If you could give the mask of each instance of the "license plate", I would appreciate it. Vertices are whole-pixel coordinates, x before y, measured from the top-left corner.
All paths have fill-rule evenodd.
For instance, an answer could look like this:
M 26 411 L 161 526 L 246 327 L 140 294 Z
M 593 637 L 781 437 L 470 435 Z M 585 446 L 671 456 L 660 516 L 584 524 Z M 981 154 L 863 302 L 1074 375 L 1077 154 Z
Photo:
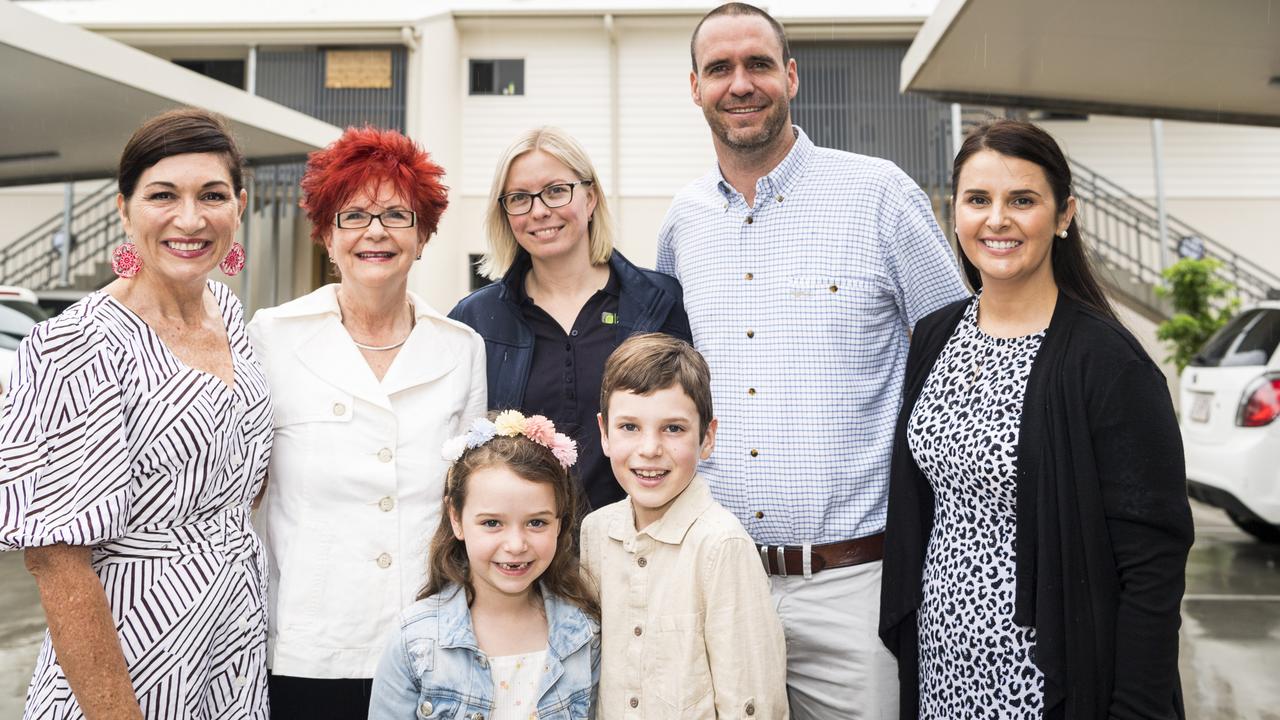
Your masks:
M 1210 417 L 1211 403 L 1213 396 L 1211 393 L 1195 393 L 1190 415 L 1190 419 L 1195 422 L 1202 423 L 1207 423 Z

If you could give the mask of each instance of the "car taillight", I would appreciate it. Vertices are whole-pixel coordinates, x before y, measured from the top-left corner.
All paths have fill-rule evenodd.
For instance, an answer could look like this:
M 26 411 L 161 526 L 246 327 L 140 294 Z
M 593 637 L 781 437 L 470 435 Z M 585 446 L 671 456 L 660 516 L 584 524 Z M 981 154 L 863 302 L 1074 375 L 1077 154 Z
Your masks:
M 1259 427 L 1268 425 L 1280 416 L 1280 377 L 1264 377 L 1249 386 L 1243 399 L 1237 419 L 1237 424 L 1244 427 Z

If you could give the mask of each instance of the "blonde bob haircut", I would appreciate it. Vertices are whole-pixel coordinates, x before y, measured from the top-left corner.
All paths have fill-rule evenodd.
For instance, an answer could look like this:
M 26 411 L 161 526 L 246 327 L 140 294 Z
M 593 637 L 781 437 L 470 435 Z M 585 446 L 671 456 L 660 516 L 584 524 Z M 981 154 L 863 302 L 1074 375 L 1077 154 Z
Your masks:
M 577 175 L 578 179 L 592 182 L 586 188 L 596 200 L 593 218 L 589 223 L 589 258 L 593 266 L 607 263 L 613 251 L 614 225 L 607 205 L 606 196 L 592 162 L 580 144 L 564 130 L 550 126 L 543 126 L 527 131 L 508 147 L 497 166 L 489 198 L 489 206 L 484 223 L 489 249 L 480 262 L 479 273 L 492 280 L 500 279 L 512 265 L 519 250 L 519 245 L 511 229 L 507 215 L 499 203 L 512 163 L 521 156 L 531 151 L 540 150 L 555 158 Z

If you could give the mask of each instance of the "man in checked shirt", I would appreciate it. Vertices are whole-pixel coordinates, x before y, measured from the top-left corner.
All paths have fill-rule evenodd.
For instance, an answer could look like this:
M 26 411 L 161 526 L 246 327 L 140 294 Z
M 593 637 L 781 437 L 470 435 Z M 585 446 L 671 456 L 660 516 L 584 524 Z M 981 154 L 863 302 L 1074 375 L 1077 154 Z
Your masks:
M 750 4 L 728 3 L 707 14 L 692 35 L 691 91 L 710 126 L 718 164 L 676 196 L 660 231 L 657 267 L 681 280 L 695 344 L 711 366 L 713 396 L 722 424 L 715 454 L 700 467 L 716 499 L 738 517 L 760 547 L 787 639 L 789 697 L 793 718 L 897 718 L 896 664 L 877 636 L 880 577 L 891 446 L 911 327 L 924 315 L 966 295 L 953 256 L 919 187 L 890 161 L 815 146 L 790 119 L 789 102 L 799 87 L 798 73 L 780 24 Z

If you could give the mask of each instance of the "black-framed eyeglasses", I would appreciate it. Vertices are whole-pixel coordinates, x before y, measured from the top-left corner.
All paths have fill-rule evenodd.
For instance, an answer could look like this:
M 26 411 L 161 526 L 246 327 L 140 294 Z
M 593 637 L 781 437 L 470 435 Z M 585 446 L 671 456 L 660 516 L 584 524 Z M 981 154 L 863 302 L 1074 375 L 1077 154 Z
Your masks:
M 338 212 L 335 217 L 335 223 L 339 228 L 348 229 L 357 229 L 369 227 L 374 219 L 378 219 L 383 228 L 406 228 L 413 227 L 416 223 L 416 213 L 408 210 L 388 210 L 378 214 L 357 210 Z
M 574 188 L 578 185 L 591 185 L 593 180 L 581 180 L 576 182 L 552 184 L 535 193 L 519 191 L 505 194 L 498 198 L 499 204 L 510 215 L 522 215 L 532 211 L 534 198 L 540 198 L 546 208 L 556 208 L 564 206 L 572 201 Z

